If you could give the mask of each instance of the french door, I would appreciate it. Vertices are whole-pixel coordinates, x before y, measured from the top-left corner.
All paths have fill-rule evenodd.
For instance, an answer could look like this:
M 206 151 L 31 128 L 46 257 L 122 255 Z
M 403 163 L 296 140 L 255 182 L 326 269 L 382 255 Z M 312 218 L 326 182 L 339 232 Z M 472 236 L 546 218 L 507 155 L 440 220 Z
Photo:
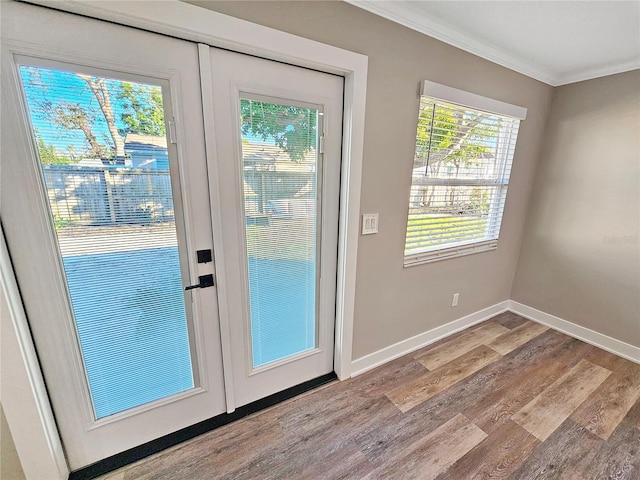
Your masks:
M 201 69 L 204 73 L 203 94 L 212 96 L 216 162 L 210 162 L 209 182 L 216 187 L 212 201 L 216 243 L 223 245 L 225 268 L 218 268 L 218 275 L 227 290 L 223 323 L 228 334 L 230 369 L 226 376 L 228 405 L 239 406 L 333 371 L 336 279 L 343 91 L 344 78 L 250 56 L 213 48 L 200 47 Z
M 66 454 L 73 470 L 332 371 L 333 363 L 342 100 L 342 78 L 120 26 L 11 1 L 3 7 L 2 55 L 1 198 L 3 228 Z
M 3 6 L 2 79 L 2 224 L 62 439 L 73 470 L 226 411 L 216 288 L 183 289 L 198 282 L 199 277 L 214 273 L 214 262 L 198 263 L 196 251 L 213 249 L 196 44 L 28 5 L 11 2 Z

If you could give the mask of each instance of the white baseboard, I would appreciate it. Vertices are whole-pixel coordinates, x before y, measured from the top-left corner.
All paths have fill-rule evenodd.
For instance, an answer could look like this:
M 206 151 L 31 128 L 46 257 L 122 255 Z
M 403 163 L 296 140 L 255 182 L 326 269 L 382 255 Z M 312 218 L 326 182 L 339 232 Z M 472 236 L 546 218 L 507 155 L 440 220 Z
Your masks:
M 482 322 L 492 317 L 509 309 L 510 301 L 507 300 L 453 321 L 441 326 L 414 336 L 352 361 L 351 366 L 352 377 L 358 375 L 383 364 L 419 349 L 471 326 Z
M 536 322 L 544 325 L 602 349 L 621 357 L 640 364 L 640 348 L 571 322 L 520 303 L 510 299 L 508 310 Z
M 640 348 L 571 322 L 512 300 L 507 300 L 471 314 L 436 328 L 414 336 L 352 361 L 351 366 L 352 377 L 360 374 L 447 337 L 469 327 L 482 322 L 498 314 L 508 310 L 528 319 L 544 325 L 621 357 L 640 364 Z

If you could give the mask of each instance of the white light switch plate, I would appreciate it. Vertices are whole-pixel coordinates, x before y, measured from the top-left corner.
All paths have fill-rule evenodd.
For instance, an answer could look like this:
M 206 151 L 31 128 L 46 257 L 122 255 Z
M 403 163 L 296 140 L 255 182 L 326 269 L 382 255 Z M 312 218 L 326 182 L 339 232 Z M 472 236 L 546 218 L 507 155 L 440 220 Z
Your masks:
M 362 235 L 373 234 L 378 233 L 378 220 L 379 214 L 375 213 L 373 214 L 363 214 L 362 225 Z

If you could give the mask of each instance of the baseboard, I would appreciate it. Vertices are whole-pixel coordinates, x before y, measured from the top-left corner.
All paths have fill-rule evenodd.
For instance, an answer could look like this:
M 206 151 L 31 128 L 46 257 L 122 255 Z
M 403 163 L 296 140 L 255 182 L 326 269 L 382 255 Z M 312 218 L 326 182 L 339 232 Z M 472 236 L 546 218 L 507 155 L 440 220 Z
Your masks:
M 536 309 L 510 299 L 508 307 L 509 310 L 523 317 L 544 325 L 602 349 L 621 357 L 627 359 L 636 363 L 640 363 L 640 348 L 571 322 Z
M 482 322 L 492 317 L 509 309 L 510 301 L 504 301 L 494 305 L 430 330 L 417 335 L 352 361 L 351 366 L 352 377 L 356 376 L 399 357 L 412 352 L 471 326 Z

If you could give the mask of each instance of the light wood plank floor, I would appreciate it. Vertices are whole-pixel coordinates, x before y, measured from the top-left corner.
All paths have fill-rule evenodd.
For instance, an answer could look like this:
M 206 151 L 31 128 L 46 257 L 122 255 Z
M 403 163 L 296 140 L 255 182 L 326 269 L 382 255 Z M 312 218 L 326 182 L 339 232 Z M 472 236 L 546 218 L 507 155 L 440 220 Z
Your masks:
M 640 366 L 508 312 L 348 381 L 332 383 L 121 469 L 102 478 L 113 480 L 148 479 L 435 479 L 594 479 L 640 480 Z

